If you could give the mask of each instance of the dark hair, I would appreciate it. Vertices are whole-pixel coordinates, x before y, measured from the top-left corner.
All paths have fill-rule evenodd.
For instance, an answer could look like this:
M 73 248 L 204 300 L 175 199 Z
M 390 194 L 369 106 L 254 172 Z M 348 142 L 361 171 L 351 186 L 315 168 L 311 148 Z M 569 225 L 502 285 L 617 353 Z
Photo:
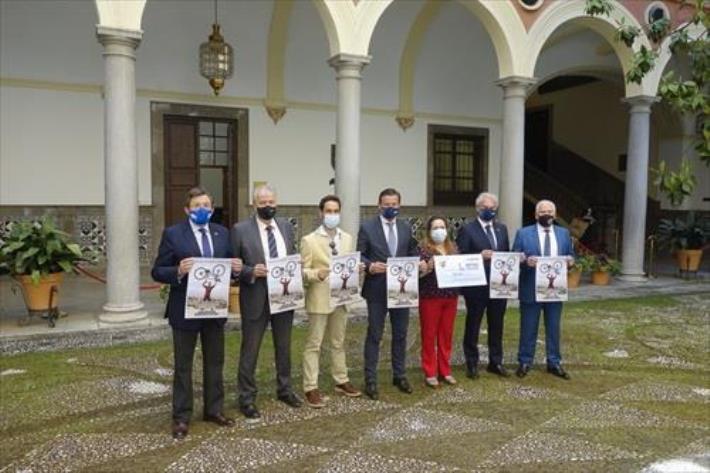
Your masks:
M 378 204 L 381 203 L 382 198 L 385 196 L 397 196 L 399 202 L 401 203 L 401 196 L 400 192 L 393 188 L 386 188 L 380 192 L 378 199 Z
M 325 204 L 330 201 L 337 202 L 339 209 L 342 207 L 340 198 L 338 196 L 331 194 L 325 196 L 320 200 L 319 204 L 319 208 L 322 212 L 324 209 Z
M 204 188 L 197 186 L 190 189 L 187 193 L 185 201 L 185 207 L 189 207 L 192 199 L 198 197 L 205 195 L 209 198 L 211 205 L 214 201 L 212 195 L 207 192 Z
M 444 246 L 447 254 L 453 254 L 457 252 L 456 246 L 448 234 L 448 223 L 446 217 L 435 215 L 430 217 L 427 221 L 425 229 L 424 241 L 422 247 L 426 250 L 433 254 L 437 254 L 435 244 L 431 238 L 431 231 L 434 220 L 442 220 L 445 224 L 447 231 L 447 237 L 444 243 Z

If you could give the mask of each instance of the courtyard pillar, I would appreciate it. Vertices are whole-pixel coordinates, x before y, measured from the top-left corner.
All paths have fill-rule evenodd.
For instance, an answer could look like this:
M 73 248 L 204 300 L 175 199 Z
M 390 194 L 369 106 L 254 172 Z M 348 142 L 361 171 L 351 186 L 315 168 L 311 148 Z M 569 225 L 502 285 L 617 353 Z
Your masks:
M 658 99 L 653 96 L 636 96 L 627 98 L 623 100 L 630 105 L 629 130 L 624 205 L 622 251 L 622 264 L 621 279 L 632 281 L 645 281 L 644 260 L 646 216 L 647 208 L 651 107 Z
M 502 153 L 500 166 L 499 209 L 501 220 L 507 225 L 510 237 L 513 238 L 517 230 L 522 225 L 522 215 L 524 192 L 524 146 L 525 124 L 525 104 L 529 87 L 537 81 L 533 78 L 510 76 L 496 82 L 503 90 L 503 120 Z
M 336 131 L 335 186 L 335 191 L 342 201 L 341 216 L 341 227 L 356 238 L 359 230 L 360 214 L 360 170 L 361 166 L 360 153 L 361 90 L 361 74 L 363 69 L 370 61 L 370 57 L 345 54 L 340 54 L 330 58 L 329 63 L 336 71 L 338 101 L 337 108 Z
M 139 218 L 137 160 L 135 129 L 135 51 L 142 37 L 142 31 L 128 30 L 98 26 L 97 36 L 104 49 L 103 53 L 105 77 L 103 90 L 104 98 L 104 140 L 107 267 L 106 302 L 103 307 L 104 313 L 100 315 L 99 321 L 106 324 L 134 322 L 147 316 L 139 295 L 140 277 L 138 227 Z

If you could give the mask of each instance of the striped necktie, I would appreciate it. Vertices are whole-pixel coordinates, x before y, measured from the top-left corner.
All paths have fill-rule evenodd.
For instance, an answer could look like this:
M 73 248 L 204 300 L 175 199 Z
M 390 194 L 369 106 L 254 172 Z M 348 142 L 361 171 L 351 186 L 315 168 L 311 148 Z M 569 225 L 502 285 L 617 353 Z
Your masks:
M 278 254 L 276 241 L 273 230 L 274 230 L 273 225 L 267 225 L 266 228 L 268 236 L 268 240 L 269 254 L 270 258 L 278 258 Z

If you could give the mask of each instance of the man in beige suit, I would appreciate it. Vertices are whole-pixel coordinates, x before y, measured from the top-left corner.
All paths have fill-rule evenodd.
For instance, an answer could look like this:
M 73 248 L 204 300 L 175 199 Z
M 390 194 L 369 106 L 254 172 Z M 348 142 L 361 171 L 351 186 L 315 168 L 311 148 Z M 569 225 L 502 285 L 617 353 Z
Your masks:
M 327 331 L 331 355 L 331 373 L 335 382 L 335 391 L 350 397 L 357 397 L 362 394 L 349 382 L 344 345 L 347 316 L 347 308 L 343 305 L 333 308 L 330 299 L 329 271 L 331 256 L 354 252 L 354 243 L 351 236 L 339 228 L 341 201 L 336 195 L 327 195 L 321 199 L 319 206 L 322 223 L 316 230 L 302 238 L 301 249 L 306 297 L 306 308 L 309 318 L 309 332 L 303 357 L 303 375 L 304 391 L 307 405 L 313 408 L 322 408 L 326 399 L 318 389 L 319 361 L 321 345 Z

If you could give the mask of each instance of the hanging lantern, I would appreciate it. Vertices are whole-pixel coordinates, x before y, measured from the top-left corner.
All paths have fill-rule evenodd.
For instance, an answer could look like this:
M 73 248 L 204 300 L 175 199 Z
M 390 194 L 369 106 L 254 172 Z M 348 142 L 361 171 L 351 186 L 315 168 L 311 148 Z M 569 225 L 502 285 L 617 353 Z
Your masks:
M 212 27 L 212 33 L 209 37 L 209 40 L 200 45 L 200 74 L 207 79 L 214 92 L 215 95 L 219 95 L 220 90 L 224 87 L 225 80 L 232 77 L 233 73 L 233 50 L 232 46 L 225 42 L 220 30 L 222 29 L 217 20 L 217 1 L 215 0 L 215 21 Z

